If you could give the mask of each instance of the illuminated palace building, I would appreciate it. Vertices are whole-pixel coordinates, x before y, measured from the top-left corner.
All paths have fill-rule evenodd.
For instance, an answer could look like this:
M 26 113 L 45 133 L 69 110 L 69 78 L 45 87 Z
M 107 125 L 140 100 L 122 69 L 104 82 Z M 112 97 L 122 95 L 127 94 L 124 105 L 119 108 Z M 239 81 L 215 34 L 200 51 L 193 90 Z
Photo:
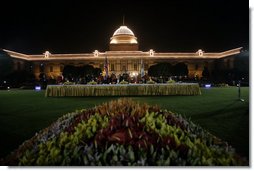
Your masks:
M 21 70 L 29 64 L 36 78 L 39 79 L 39 75 L 43 72 L 47 78 L 56 78 L 61 75 L 65 66 L 69 65 L 78 66 L 91 65 L 95 68 L 99 68 L 104 70 L 105 60 L 106 58 L 108 62 L 108 73 L 109 75 L 113 73 L 117 75 L 127 72 L 131 76 L 136 76 L 142 72 L 140 71 L 144 69 L 144 73 L 148 73 L 149 68 L 154 65 L 161 63 L 169 63 L 173 66 L 183 63 L 188 70 L 188 77 L 191 78 L 197 77 L 201 78 L 205 66 L 209 72 L 214 69 L 216 61 L 222 61 L 221 66 L 219 67 L 230 68 L 234 68 L 234 55 L 239 54 L 242 48 L 238 48 L 216 53 L 205 52 L 200 49 L 193 52 L 186 53 L 178 52 L 172 52 L 162 53 L 152 49 L 145 51 L 140 51 L 137 37 L 134 34 L 127 26 L 121 26 L 112 34 L 114 35 L 110 38 L 109 47 L 109 51 L 102 52 L 97 50 L 91 53 L 63 54 L 56 54 L 46 51 L 45 53 L 37 55 L 29 55 L 8 50 L 4 50 L 13 60 L 15 70 Z

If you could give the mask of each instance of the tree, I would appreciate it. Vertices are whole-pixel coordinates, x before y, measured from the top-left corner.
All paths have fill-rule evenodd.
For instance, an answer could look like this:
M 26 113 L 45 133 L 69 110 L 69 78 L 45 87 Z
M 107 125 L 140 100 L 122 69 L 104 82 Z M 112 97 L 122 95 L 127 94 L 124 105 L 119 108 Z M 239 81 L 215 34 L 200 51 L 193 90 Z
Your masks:
M 75 78 L 76 76 L 76 71 L 75 67 L 71 65 L 68 65 L 64 67 L 62 75 L 65 76 L 63 77 L 69 79 L 67 80 L 72 80 L 74 76 Z
M 169 63 L 158 63 L 158 64 L 151 66 L 148 70 L 148 74 L 149 76 L 158 77 L 162 76 L 163 77 L 168 77 L 173 75 L 173 68 L 171 64 Z
M 35 82 L 35 78 L 34 74 L 28 71 L 24 70 L 20 71 L 15 71 L 9 74 L 7 79 L 5 80 L 8 80 L 10 82 L 13 87 L 19 87 L 23 85 L 24 84 L 30 83 L 28 84 L 30 84 Z
M 202 77 L 206 79 L 209 79 L 210 74 L 209 73 L 208 68 L 205 66 L 202 73 Z
M 13 65 L 14 65 L 12 60 L 11 57 L 9 57 L 6 53 L 2 51 L 1 53 L 0 51 L 0 80 L 7 78 L 7 76 L 13 72 Z
M 249 51 L 244 51 L 240 53 L 240 54 L 235 57 L 234 64 L 234 71 L 235 77 L 238 81 L 239 80 L 243 78 L 248 82 L 249 76 Z
M 101 69 L 97 68 L 92 67 L 94 66 L 89 65 L 85 65 L 80 67 L 76 67 L 71 65 L 67 65 L 66 67 L 65 65 L 63 72 L 63 76 L 66 78 L 70 81 L 75 81 L 81 78 L 82 78 L 86 77 L 86 81 L 89 81 L 94 78 L 99 76 L 101 72 Z
M 230 69 L 225 69 L 225 67 L 222 67 L 225 65 L 224 61 L 219 59 L 215 60 L 214 64 L 215 66 L 212 72 L 211 77 L 214 83 L 215 82 L 226 82 L 230 84 L 234 81 L 242 80 L 244 77 L 244 82 L 249 82 L 249 53 L 248 51 L 244 51 L 239 54 L 235 56 L 234 57 L 234 67 Z
M 188 68 L 186 64 L 184 63 L 177 63 L 173 68 L 173 74 L 177 76 L 187 76 L 188 74 Z

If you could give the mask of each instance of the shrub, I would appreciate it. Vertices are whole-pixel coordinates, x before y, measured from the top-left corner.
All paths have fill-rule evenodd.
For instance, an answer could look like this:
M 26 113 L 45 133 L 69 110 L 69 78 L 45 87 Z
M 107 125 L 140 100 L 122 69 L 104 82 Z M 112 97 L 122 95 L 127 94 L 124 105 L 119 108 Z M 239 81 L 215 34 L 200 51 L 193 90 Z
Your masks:
M 147 81 L 147 84 L 155 84 L 155 81 L 151 80 Z
M 74 85 L 76 83 L 67 81 L 62 84 L 64 85 Z
M 118 83 L 120 84 L 129 84 L 127 81 L 123 80 L 120 82 Z
M 92 85 L 96 85 L 98 83 L 96 82 L 94 80 L 89 82 L 86 84 Z
M 229 85 L 225 83 L 217 83 L 219 84 L 214 84 L 214 87 L 228 87 Z
M 177 82 L 176 81 L 171 79 L 167 81 L 168 84 L 172 84 Z

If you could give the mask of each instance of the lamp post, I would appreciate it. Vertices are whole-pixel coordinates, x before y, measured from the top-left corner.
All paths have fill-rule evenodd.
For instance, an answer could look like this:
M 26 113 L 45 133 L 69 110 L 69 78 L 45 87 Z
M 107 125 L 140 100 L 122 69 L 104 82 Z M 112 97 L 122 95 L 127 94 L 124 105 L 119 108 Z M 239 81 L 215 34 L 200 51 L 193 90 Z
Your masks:
M 241 81 L 239 79 L 238 84 L 238 99 L 243 102 L 244 100 L 245 99 L 241 99 Z

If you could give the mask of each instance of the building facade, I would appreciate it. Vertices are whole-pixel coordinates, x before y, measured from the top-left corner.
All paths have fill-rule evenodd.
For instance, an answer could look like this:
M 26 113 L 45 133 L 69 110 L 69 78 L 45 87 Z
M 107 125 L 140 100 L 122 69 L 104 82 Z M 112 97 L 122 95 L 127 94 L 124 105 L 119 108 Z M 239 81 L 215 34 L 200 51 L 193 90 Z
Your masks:
M 134 34 L 127 26 L 120 26 L 113 34 L 109 42 L 109 51 L 102 52 L 97 50 L 91 53 L 63 54 L 56 54 L 46 51 L 45 53 L 37 55 L 30 55 L 16 52 L 4 49 L 5 52 L 13 59 L 14 65 L 14 70 L 21 70 L 28 66 L 32 71 L 38 80 L 41 73 L 45 73 L 47 78 L 55 79 L 62 75 L 64 67 L 68 65 L 78 66 L 91 65 L 96 68 L 104 70 L 105 58 L 108 62 L 108 71 L 109 75 L 113 73 L 116 75 L 127 73 L 131 76 L 137 76 L 143 70 L 146 74 L 150 67 L 159 63 L 171 63 L 173 66 L 179 63 L 184 63 L 188 69 L 188 78 L 201 77 L 205 66 L 210 72 L 214 67 L 216 59 L 223 61 L 220 67 L 230 68 L 234 68 L 234 60 L 233 56 L 240 53 L 241 47 L 221 52 L 205 52 L 200 49 L 198 51 L 186 53 L 178 52 L 172 52 L 164 53 L 158 52 L 152 49 L 148 51 L 140 51 L 137 37 Z

